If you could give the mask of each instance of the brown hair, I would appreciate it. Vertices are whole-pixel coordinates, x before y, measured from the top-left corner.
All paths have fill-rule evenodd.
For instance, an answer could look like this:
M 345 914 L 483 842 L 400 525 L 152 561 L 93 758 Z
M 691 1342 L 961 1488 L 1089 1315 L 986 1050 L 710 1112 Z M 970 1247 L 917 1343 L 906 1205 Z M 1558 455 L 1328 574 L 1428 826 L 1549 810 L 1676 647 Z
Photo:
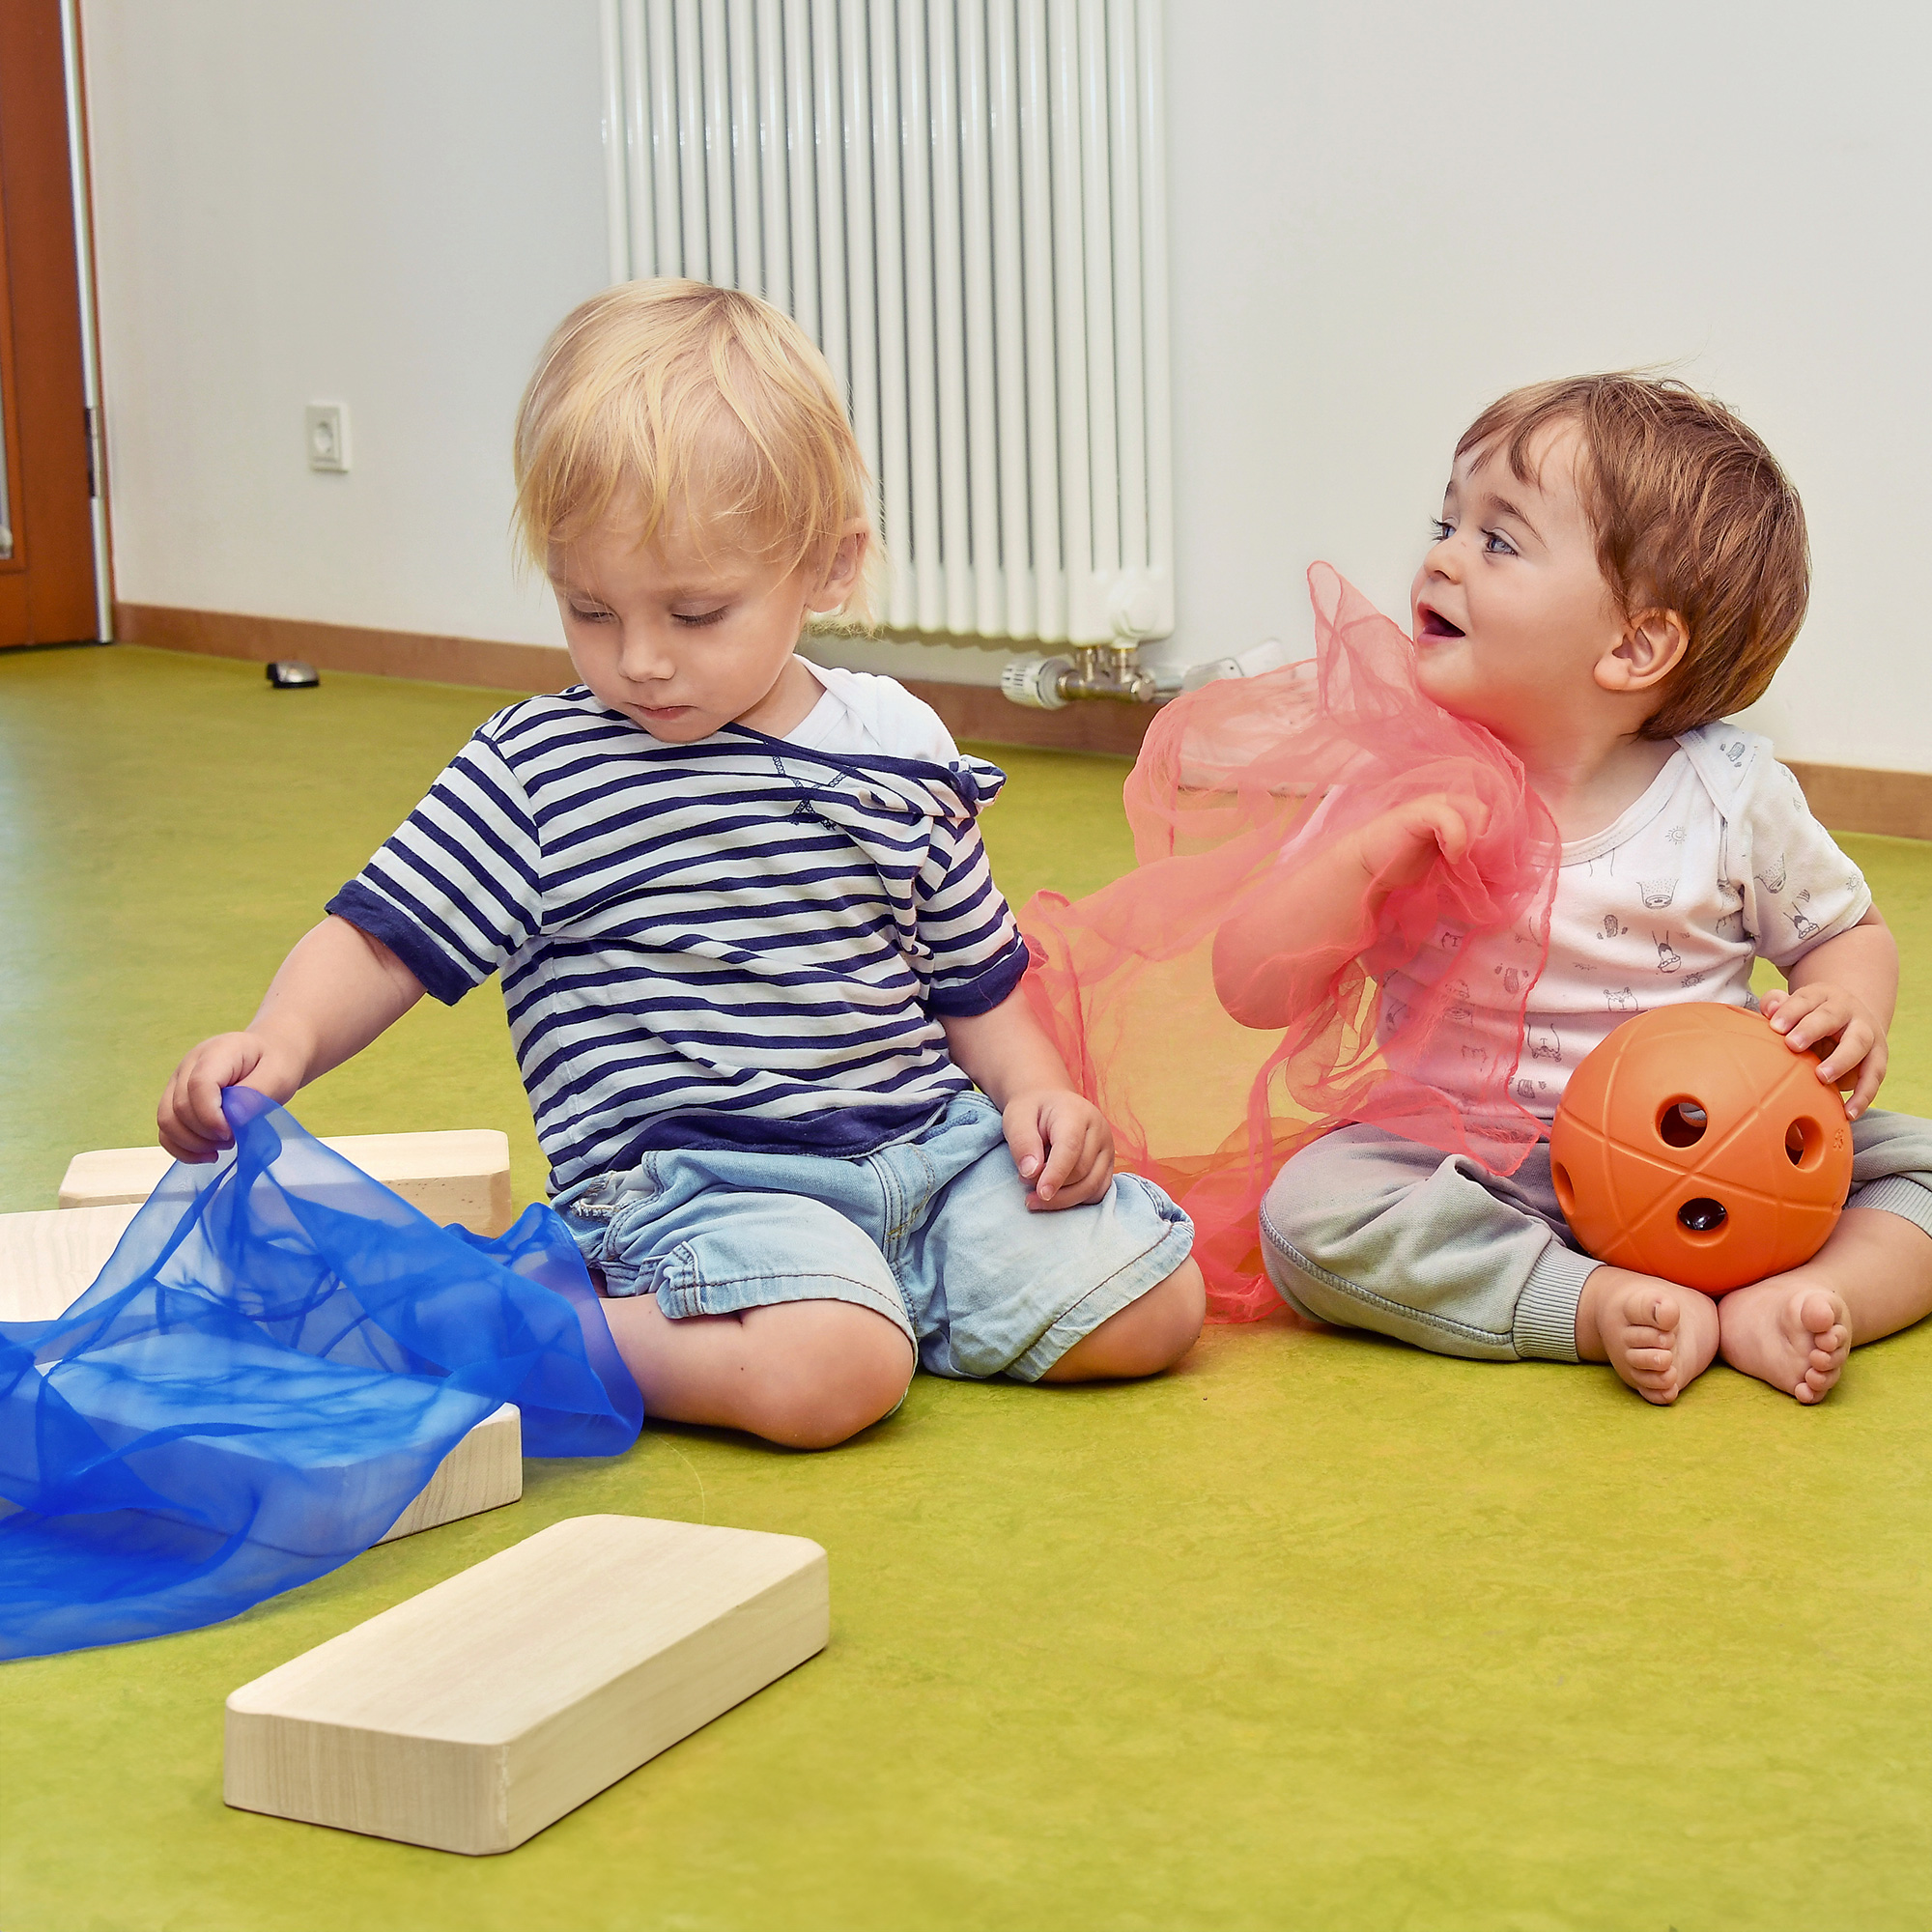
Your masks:
M 581 304 L 554 331 L 521 404 L 515 433 L 516 525 L 524 552 L 539 570 L 548 570 L 552 546 L 567 546 L 597 526 L 620 499 L 638 510 L 637 542 L 647 545 L 674 511 L 693 511 L 738 542 L 779 558 L 787 570 L 830 555 L 851 522 L 867 517 L 867 470 L 826 361 L 794 321 L 755 297 L 693 281 L 668 278 L 619 284 Z M 869 587 L 864 576 L 841 613 L 841 628 L 867 621 Z
M 1573 421 L 1580 432 L 1577 488 L 1597 541 L 1598 566 L 1627 618 L 1649 609 L 1677 611 L 1690 631 L 1686 657 L 1665 684 L 1660 708 L 1644 722 L 1642 736 L 1662 740 L 1723 716 L 1762 696 L 1800 629 L 1809 597 L 1809 556 L 1803 510 L 1797 494 L 1762 440 L 1724 406 L 1675 380 L 1614 372 L 1541 384 L 1512 391 L 1486 409 L 1461 438 L 1456 455 L 1500 442 L 1512 472 L 1525 483 L 1535 480 L 1531 445 L 1544 429 Z

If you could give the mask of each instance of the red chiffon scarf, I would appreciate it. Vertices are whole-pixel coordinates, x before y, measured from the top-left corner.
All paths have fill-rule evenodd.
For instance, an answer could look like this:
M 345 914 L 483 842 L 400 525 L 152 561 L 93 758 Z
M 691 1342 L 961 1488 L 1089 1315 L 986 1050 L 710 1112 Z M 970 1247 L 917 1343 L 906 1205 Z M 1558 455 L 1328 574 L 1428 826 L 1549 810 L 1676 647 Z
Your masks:
M 1545 963 L 1559 848 L 1555 828 L 1514 756 L 1489 732 L 1443 710 L 1416 689 L 1411 640 L 1328 566 L 1309 571 L 1319 648 L 1313 666 L 1214 683 L 1174 701 L 1155 718 L 1124 792 L 1137 869 L 1078 903 L 1042 892 L 1020 917 L 1033 960 L 1024 986 L 1082 1090 L 1113 1124 L 1120 1165 L 1161 1185 L 1192 1217 L 1215 1320 L 1255 1320 L 1281 1305 L 1262 1267 L 1257 1210 L 1283 1160 L 1322 1132 L 1348 1122 L 1368 1122 L 1507 1175 L 1538 1140 L 1541 1124 L 1512 1098 L 1527 993 Z M 1222 923 L 1370 819 L 1430 793 L 1446 795 L 1486 826 L 1455 865 L 1439 854 L 1421 881 L 1390 892 L 1375 919 L 1365 899 L 1355 930 L 1320 946 L 1283 923 L 1279 961 L 1300 988 L 1282 1031 L 1255 1031 L 1234 1020 L 1216 993 L 1210 953 Z

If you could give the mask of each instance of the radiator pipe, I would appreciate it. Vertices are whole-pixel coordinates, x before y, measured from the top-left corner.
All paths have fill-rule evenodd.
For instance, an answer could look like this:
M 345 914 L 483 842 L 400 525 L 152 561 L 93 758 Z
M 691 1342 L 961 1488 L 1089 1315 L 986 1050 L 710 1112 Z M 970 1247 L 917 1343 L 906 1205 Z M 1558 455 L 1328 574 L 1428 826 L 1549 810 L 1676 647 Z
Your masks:
M 1002 668 L 1001 689 L 1009 701 L 1032 708 L 1058 709 L 1076 699 L 1103 698 L 1137 703 L 1153 703 L 1158 694 L 1157 678 L 1138 665 L 1138 644 L 1128 641 L 1115 644 L 1075 646 L 1070 656 L 1044 657 L 1037 654 L 1011 660 Z

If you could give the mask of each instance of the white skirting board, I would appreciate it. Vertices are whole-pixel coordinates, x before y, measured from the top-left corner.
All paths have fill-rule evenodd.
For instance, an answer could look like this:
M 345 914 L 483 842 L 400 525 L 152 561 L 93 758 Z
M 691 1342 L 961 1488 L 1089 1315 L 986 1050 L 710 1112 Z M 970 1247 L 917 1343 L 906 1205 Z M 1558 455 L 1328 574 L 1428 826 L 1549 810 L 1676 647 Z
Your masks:
M 440 1224 L 456 1223 L 483 1235 L 500 1234 L 512 1220 L 508 1139 L 500 1130 L 469 1129 L 452 1131 L 325 1137 L 325 1144 Z M 73 1155 L 61 1184 L 58 1206 L 65 1209 L 144 1202 L 171 1166 L 170 1157 L 156 1146 L 95 1151 Z
M 802 1538 L 632 1517 L 591 1516 L 562 1520 L 242 1687 L 227 1699 L 224 1798 L 230 1805 L 469 1855 L 506 1852 L 817 1652 L 829 1638 L 829 1584 L 825 1550 Z

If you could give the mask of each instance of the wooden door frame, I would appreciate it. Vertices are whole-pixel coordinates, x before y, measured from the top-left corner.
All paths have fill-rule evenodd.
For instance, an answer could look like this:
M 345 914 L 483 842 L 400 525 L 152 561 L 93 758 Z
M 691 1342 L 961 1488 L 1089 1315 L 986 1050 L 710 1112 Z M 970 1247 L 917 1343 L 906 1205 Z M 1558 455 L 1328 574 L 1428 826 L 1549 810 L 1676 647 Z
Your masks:
M 103 637 L 103 530 L 92 348 L 92 268 L 77 82 L 78 22 L 73 0 L 0 0 L 0 150 L 4 150 L 4 210 L 0 210 L 0 251 L 5 253 L 5 326 L 0 327 L 0 398 L 4 398 L 13 555 L 0 561 L 0 637 L 8 647 L 95 640 Z
M 84 407 L 88 410 L 90 465 L 93 483 L 92 526 L 97 600 L 97 639 L 103 643 L 114 641 L 115 593 L 112 552 L 112 524 L 98 319 L 98 283 L 84 39 L 79 0 L 60 0 L 80 321 Z

